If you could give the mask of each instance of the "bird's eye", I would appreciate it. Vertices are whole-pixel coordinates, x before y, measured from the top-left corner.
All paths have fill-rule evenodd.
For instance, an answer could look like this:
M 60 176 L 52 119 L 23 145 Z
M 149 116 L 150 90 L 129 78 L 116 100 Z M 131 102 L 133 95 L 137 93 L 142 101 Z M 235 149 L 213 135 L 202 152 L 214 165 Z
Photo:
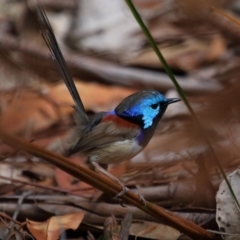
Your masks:
M 158 104 L 153 104 L 152 103 L 151 108 L 155 110 L 156 108 L 157 110 Z

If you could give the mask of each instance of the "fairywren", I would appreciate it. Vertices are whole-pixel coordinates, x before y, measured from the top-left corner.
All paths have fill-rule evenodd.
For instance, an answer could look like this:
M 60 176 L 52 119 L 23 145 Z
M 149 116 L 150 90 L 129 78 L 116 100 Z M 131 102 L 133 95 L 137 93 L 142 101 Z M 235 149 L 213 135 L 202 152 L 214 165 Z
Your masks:
M 117 163 L 132 158 L 145 148 L 152 137 L 159 121 L 166 110 L 168 105 L 180 101 L 178 98 L 166 98 L 158 92 L 153 90 L 149 91 L 139 91 L 125 98 L 114 110 L 107 112 L 96 113 L 92 118 L 88 118 L 82 102 L 57 42 L 50 24 L 44 11 L 39 8 L 39 18 L 43 37 L 49 48 L 52 56 L 55 60 L 62 75 L 64 81 L 75 103 L 76 117 L 76 128 L 73 135 L 70 140 L 70 148 L 68 154 L 70 155 L 78 152 L 82 152 L 88 156 L 88 161 L 100 171 L 119 183 L 123 187 L 123 191 L 117 195 L 120 196 L 125 192 L 125 187 L 120 181 L 105 170 L 110 163 Z

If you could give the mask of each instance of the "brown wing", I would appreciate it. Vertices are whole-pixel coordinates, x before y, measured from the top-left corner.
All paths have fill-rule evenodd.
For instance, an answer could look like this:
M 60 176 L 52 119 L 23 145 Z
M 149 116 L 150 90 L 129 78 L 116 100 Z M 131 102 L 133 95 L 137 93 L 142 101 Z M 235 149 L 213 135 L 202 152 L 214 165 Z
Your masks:
M 71 149 L 69 153 L 73 154 L 80 151 L 84 151 L 96 148 L 100 148 L 109 144 L 117 141 L 121 141 L 134 138 L 138 135 L 140 131 L 140 127 L 137 125 L 129 122 L 115 115 L 107 115 L 102 118 L 100 122 L 91 129 L 83 131 L 80 139 L 76 145 Z

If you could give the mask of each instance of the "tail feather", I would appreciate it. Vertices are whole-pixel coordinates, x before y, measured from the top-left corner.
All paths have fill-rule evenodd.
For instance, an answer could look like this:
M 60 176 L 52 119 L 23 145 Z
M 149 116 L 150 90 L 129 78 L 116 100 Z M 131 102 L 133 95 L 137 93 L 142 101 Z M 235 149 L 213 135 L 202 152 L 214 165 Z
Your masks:
M 38 15 L 39 21 L 41 28 L 42 35 L 50 51 L 52 57 L 56 62 L 60 72 L 61 72 L 64 81 L 74 101 L 76 110 L 80 116 L 81 120 L 84 125 L 88 123 L 89 119 L 87 115 L 81 99 L 75 85 L 71 75 L 64 58 L 58 44 L 56 39 L 52 28 L 44 10 L 39 6 L 38 7 Z

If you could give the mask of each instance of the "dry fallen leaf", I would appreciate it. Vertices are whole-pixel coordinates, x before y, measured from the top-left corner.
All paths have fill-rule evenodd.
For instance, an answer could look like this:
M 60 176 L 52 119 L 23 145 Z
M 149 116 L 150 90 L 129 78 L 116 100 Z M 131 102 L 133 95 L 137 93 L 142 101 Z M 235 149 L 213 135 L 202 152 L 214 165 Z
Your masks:
M 111 217 L 107 218 L 104 224 L 104 234 L 103 239 L 110 240 L 120 240 L 119 233 L 118 224 L 114 215 L 112 214 L 111 213 Z
M 31 221 L 27 219 L 27 227 L 33 236 L 38 240 L 57 240 L 63 231 L 70 229 L 76 230 L 82 221 L 84 216 L 84 212 L 80 212 L 78 213 L 70 214 L 62 216 L 56 216 L 52 217 L 46 221 L 44 222 L 39 222 Z
M 55 179 L 57 183 L 57 185 L 61 188 L 82 196 L 92 194 L 95 192 L 94 188 L 86 183 L 77 179 L 58 168 L 56 168 L 55 171 Z M 87 161 L 86 160 L 83 156 L 77 155 L 73 155 L 68 159 L 76 164 L 83 164 Z
M 50 126 L 56 122 L 59 117 L 57 111 L 51 103 L 43 96 L 33 91 L 24 90 L 22 91 L 16 92 L 17 97 L 10 102 L 5 110 L 1 114 L 1 119 L 0 126 L 6 130 L 11 133 L 19 133 L 23 131 L 30 133 L 34 131 L 40 131 Z M 4 98 L 4 95 L 1 95 L 2 99 Z
M 222 36 L 216 34 L 209 39 L 193 38 L 189 38 L 181 42 L 172 44 L 165 46 L 160 44 L 159 47 L 163 55 L 167 61 L 170 66 L 181 69 L 185 71 L 190 71 L 197 68 L 203 63 L 215 61 L 221 57 L 226 49 L 226 45 Z M 151 48 L 147 48 L 147 49 L 139 51 L 139 53 L 136 57 L 124 62 L 127 64 L 157 68 L 162 67 L 162 65 L 159 60 L 155 53 Z
M 143 237 L 149 239 L 157 239 L 174 240 L 179 238 L 180 234 L 180 232 L 173 228 L 165 225 L 156 223 L 148 222 L 144 222 L 132 223 L 132 224 L 130 228 L 130 234 L 135 236 L 138 237 Z
M 98 112 L 103 111 L 110 110 L 114 108 L 126 97 L 134 92 L 135 90 L 117 86 L 107 86 L 102 84 L 96 83 L 86 83 L 82 81 L 75 81 L 75 84 L 81 97 L 86 110 L 90 110 L 94 112 Z M 50 96 L 57 102 L 61 105 L 68 106 L 73 104 L 73 100 L 66 87 L 64 83 L 62 83 L 55 86 L 50 89 Z
M 225 0 L 202 0 L 198 1 L 186 0 L 177 0 L 176 2 L 180 8 L 187 17 L 193 19 L 203 18 L 207 15 L 211 13 L 211 6 L 220 7 L 224 6 L 225 5 L 227 1 Z M 197 12 L 196 10 L 197 8 Z
M 216 196 L 217 205 L 216 220 L 219 227 L 220 231 L 235 234 L 240 234 L 239 223 L 240 225 L 239 209 L 236 204 L 232 195 L 225 181 L 225 179 L 220 185 L 218 192 Z M 239 188 L 240 180 L 240 171 L 239 169 L 228 175 L 228 179 L 235 195 L 239 202 L 240 196 L 240 192 Z

